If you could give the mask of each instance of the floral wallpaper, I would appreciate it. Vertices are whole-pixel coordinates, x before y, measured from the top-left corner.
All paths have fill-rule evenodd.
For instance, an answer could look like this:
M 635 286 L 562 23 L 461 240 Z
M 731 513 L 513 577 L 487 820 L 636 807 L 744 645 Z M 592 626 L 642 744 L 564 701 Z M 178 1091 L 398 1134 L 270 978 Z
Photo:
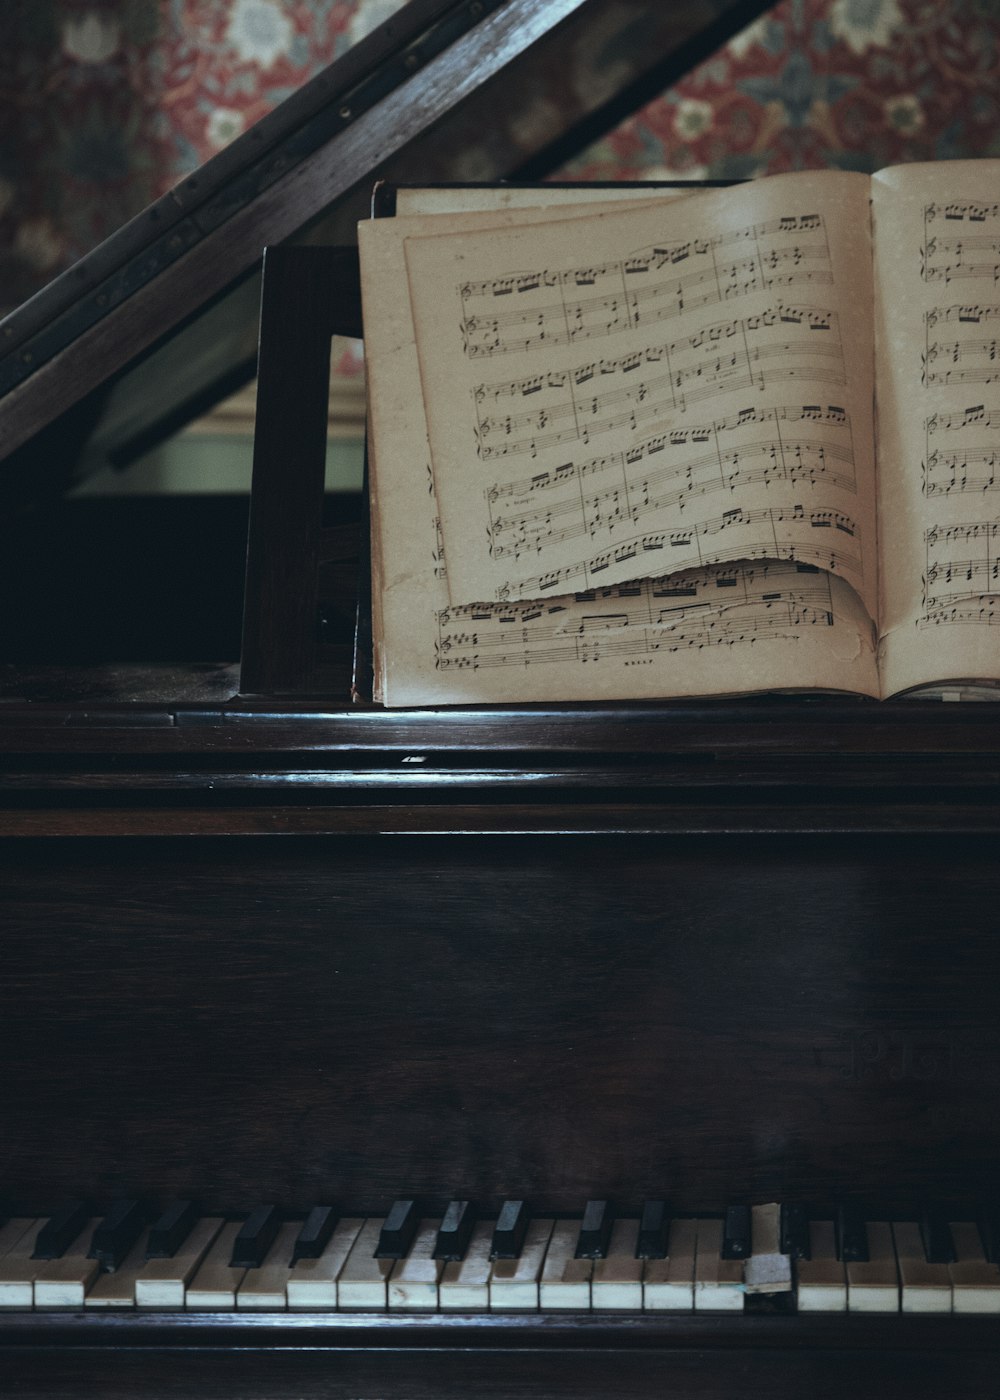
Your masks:
M 15 305 L 251 125 L 403 2 L 399 0 L 0 0 L 0 311 Z M 1000 154 L 1000 0 L 781 0 L 764 17 L 561 172 L 564 178 L 732 178 L 821 166 L 868 170 L 896 161 Z
M 563 175 L 580 179 L 668 179 L 745 178 L 791 170 L 830 167 L 868 172 L 892 163 L 1000 155 L 1000 3 L 996 0 L 783 0 L 709 60 L 577 160 Z

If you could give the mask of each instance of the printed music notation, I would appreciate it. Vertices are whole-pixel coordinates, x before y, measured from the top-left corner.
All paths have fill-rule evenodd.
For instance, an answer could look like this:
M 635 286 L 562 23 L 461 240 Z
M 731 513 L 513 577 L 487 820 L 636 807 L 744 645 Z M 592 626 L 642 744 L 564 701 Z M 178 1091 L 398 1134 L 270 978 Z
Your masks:
M 520 559 L 523 555 L 542 555 L 548 548 L 574 538 L 614 541 L 614 537 L 656 511 L 673 507 L 683 511 L 688 503 L 712 493 L 733 491 L 750 484 L 830 485 L 856 493 L 851 426 L 845 410 L 838 406 L 801 405 L 767 409 L 747 408 L 728 417 L 698 425 L 680 426 L 649 436 L 625 450 L 579 462 L 568 461 L 554 469 L 490 487 L 486 493 L 489 516 L 489 540 L 491 557 Z M 823 434 L 809 436 L 814 424 Z
M 736 507 L 685 528 L 663 530 L 630 537 L 605 552 L 516 583 L 508 582 L 496 592 L 500 601 L 544 598 L 574 587 L 600 585 L 600 574 L 613 566 L 628 565 L 637 576 L 645 577 L 653 566 L 667 565 L 668 572 L 747 559 L 781 559 L 799 563 L 810 563 L 833 572 L 852 574 L 860 581 L 864 574 L 857 523 L 843 512 L 827 509 L 807 510 L 801 503 L 783 507 L 752 509 Z
M 612 659 L 639 661 L 643 656 L 713 647 L 760 644 L 774 638 L 793 639 L 807 628 L 836 626 L 830 577 L 811 565 L 771 563 L 681 574 L 593 590 L 545 602 L 461 605 L 438 613 L 434 663 L 437 670 L 472 670 L 564 663 L 595 664 Z
M 967 306 L 932 307 L 924 315 L 925 339 L 922 368 L 924 386 L 941 386 L 965 382 L 987 384 L 1000 382 L 1000 338 L 1000 304 L 978 304 Z M 938 338 L 938 327 L 945 328 L 942 338 Z
M 920 623 L 966 622 L 993 623 L 994 609 L 1000 599 L 1000 558 L 997 545 L 1000 540 L 1000 520 L 980 520 L 933 525 L 925 531 L 924 613 Z
M 956 201 L 944 204 L 932 203 L 924 207 L 924 238 L 921 250 L 921 275 L 924 281 L 948 283 L 965 278 L 984 279 L 997 283 L 1000 279 L 1000 204 L 993 202 Z
M 922 463 L 924 496 L 932 496 L 964 493 L 984 493 L 998 489 L 1000 482 L 1000 410 L 987 410 L 984 404 L 976 404 L 961 412 L 934 414 L 925 419 L 925 453 Z M 951 446 L 955 440 L 949 436 L 957 432 L 973 438 L 973 446 Z M 991 430 L 997 439 L 995 448 L 983 435 Z
M 827 309 L 779 305 L 752 316 L 716 323 L 672 342 L 645 347 L 618 359 L 599 361 L 510 381 L 477 385 L 473 391 L 476 411 L 475 437 L 477 454 L 482 461 L 517 454 L 537 455 L 539 451 L 565 442 L 583 441 L 610 430 L 637 431 L 640 425 L 687 409 L 689 405 L 722 393 L 768 386 L 797 379 L 843 386 L 846 378 L 837 315 Z
M 714 237 L 653 246 L 623 259 L 572 269 L 527 271 L 463 284 L 458 288 L 462 310 L 461 328 L 464 352 L 471 359 L 573 343 L 663 321 L 699 307 L 730 301 L 750 294 L 800 284 L 831 285 L 832 273 L 825 224 L 818 214 L 779 218 Z

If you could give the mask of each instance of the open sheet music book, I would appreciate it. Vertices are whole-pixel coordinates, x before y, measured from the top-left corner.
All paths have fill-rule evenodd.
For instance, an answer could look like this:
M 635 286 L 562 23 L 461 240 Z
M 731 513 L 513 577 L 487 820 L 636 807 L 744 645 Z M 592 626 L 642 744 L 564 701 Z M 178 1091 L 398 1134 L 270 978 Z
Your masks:
M 870 177 L 840 171 L 783 175 L 720 190 L 589 188 L 399 190 L 395 217 L 369 220 L 359 229 L 368 378 L 375 698 L 392 705 L 661 698 L 793 689 L 840 690 L 880 698 L 927 685 L 1000 680 L 1000 161 L 897 166 Z

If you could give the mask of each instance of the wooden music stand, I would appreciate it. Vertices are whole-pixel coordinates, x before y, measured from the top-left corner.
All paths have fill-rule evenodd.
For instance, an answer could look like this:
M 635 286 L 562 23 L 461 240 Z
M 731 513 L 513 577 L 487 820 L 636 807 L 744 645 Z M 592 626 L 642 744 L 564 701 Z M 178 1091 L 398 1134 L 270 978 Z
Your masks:
M 303 696 L 325 694 L 346 700 L 350 683 L 360 550 L 357 526 L 343 522 L 324 525 L 323 511 L 331 336 L 361 334 L 359 268 L 356 248 L 270 247 L 265 254 L 260 329 L 258 387 L 240 685 L 243 693 Z

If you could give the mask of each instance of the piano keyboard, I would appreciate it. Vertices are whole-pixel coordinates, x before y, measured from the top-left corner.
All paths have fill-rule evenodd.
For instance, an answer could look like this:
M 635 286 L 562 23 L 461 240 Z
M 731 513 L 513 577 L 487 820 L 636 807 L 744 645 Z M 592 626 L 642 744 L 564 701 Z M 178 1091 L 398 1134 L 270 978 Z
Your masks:
M 784 1212 L 776 1205 L 734 1208 L 722 1218 L 669 1218 L 661 1202 L 647 1205 L 641 1219 L 615 1218 L 605 1202 L 590 1202 L 582 1219 L 531 1218 L 523 1203 L 508 1203 L 498 1220 L 477 1220 L 469 1203 L 454 1202 L 444 1218 L 421 1216 L 414 1201 L 400 1201 L 385 1218 L 338 1217 L 329 1207 L 317 1207 L 305 1221 L 282 1219 L 276 1209 L 263 1207 L 244 1221 L 198 1216 L 189 1203 L 179 1203 L 153 1222 L 136 1202 L 120 1202 L 104 1217 L 91 1216 L 79 1202 L 44 1220 L 17 1216 L 0 1225 L 0 1309 L 294 1310 L 360 1312 L 712 1312 L 754 1310 L 763 1295 L 801 1312 L 1000 1313 L 1000 1269 L 996 1261 L 996 1232 L 971 1221 L 860 1221 L 851 1212 L 834 1219 L 807 1219 L 799 1207 Z

